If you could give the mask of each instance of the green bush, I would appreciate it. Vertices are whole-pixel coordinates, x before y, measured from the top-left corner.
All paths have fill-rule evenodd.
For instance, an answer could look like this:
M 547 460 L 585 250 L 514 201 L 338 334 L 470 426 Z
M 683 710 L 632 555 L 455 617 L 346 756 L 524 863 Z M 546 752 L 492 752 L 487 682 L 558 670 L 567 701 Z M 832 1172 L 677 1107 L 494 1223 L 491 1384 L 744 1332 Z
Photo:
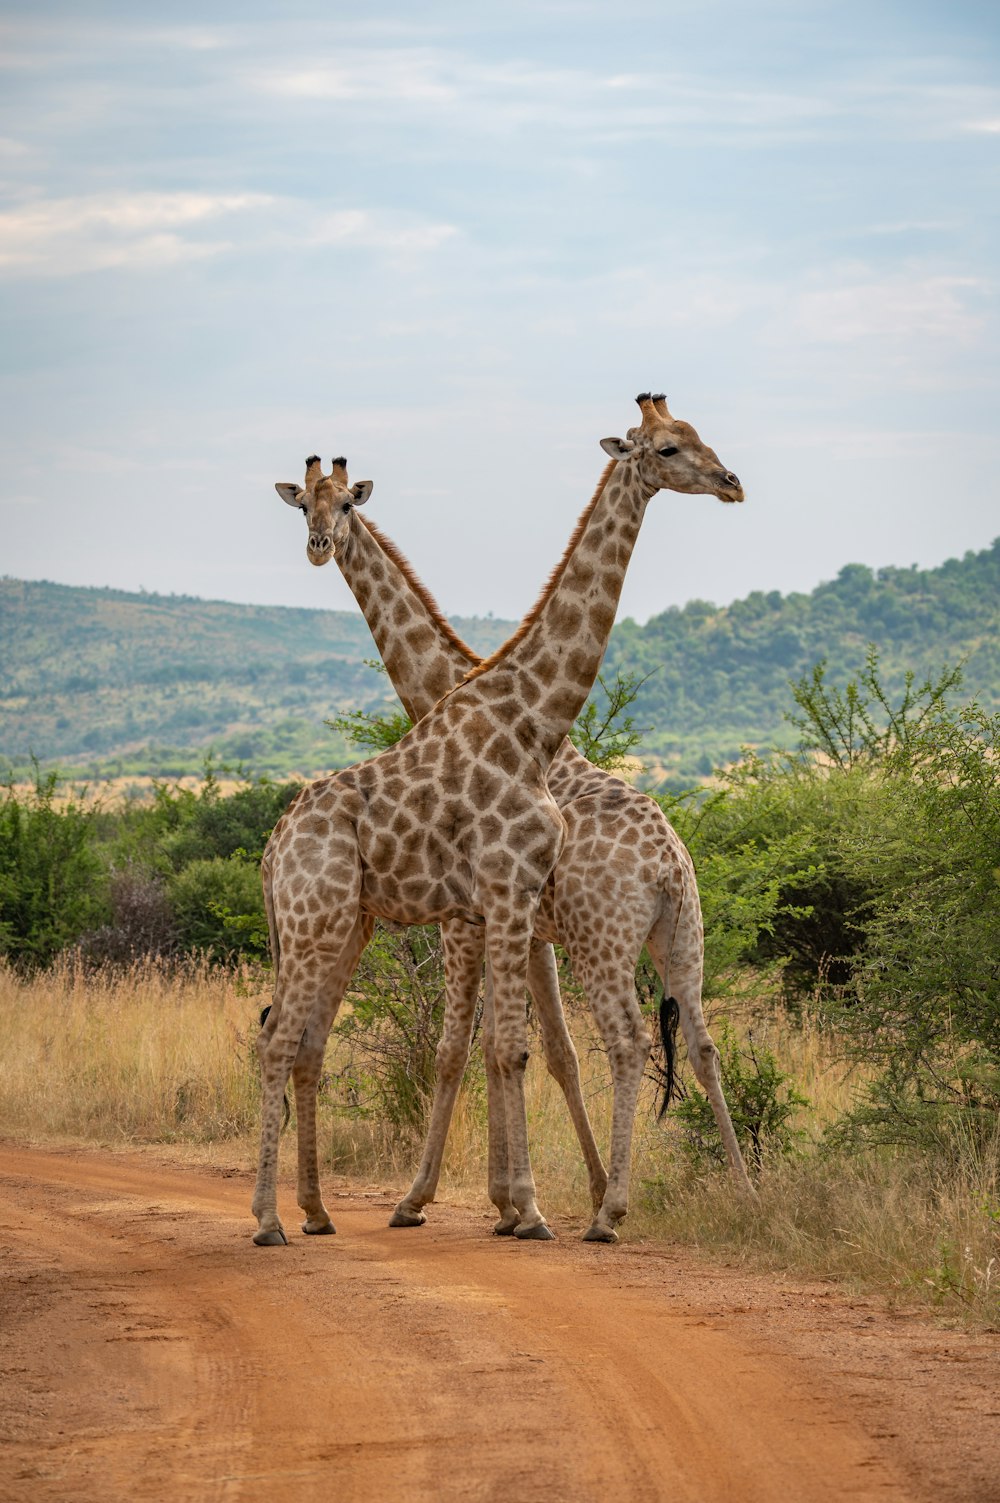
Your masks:
M 768 1155 L 788 1156 L 803 1133 L 791 1127 L 790 1120 L 797 1109 L 811 1103 L 792 1086 L 789 1077 L 780 1070 L 773 1054 L 755 1043 L 751 1034 L 742 1047 L 732 1027 L 723 1019 L 716 1032 L 716 1042 L 719 1049 L 723 1088 L 737 1137 L 749 1165 L 759 1170 Z M 708 1097 L 695 1088 L 678 1103 L 674 1113 L 683 1130 L 681 1142 L 686 1156 L 695 1164 L 707 1161 L 723 1166 L 727 1158 Z
M 881 786 L 887 815 L 870 839 L 855 841 L 847 856 L 873 894 L 861 925 L 862 945 L 850 986 L 830 999 L 828 1010 L 856 1056 L 878 1066 L 878 1079 L 847 1125 L 858 1133 L 884 1141 L 948 1142 L 992 1133 L 1000 1107 L 1000 714 L 988 715 L 974 704 L 953 710 L 943 708 L 887 757 Z
M 41 775 L 36 768 L 35 788 L 28 794 L 20 794 L 8 783 L 0 800 L 0 948 L 15 964 L 29 968 L 46 966 L 85 929 L 99 925 L 108 915 L 108 899 L 103 867 L 94 843 L 96 807 L 74 797 L 56 805 L 57 779 L 55 774 Z
M 233 924 L 232 915 L 263 917 L 263 899 L 259 867 L 236 855 L 227 859 L 217 857 L 193 860 L 169 879 L 167 890 L 181 948 L 191 952 L 202 952 L 215 961 L 230 962 L 255 947 L 246 943 L 240 927 Z
M 351 1110 L 363 1115 L 373 1115 L 411 1133 L 421 1130 L 435 1083 L 435 1054 L 444 1015 L 445 983 L 439 930 L 435 927 L 413 927 L 400 931 L 389 930 L 379 924 L 356 972 L 347 1004 L 334 1028 L 349 1047 L 349 1063 L 345 1079 Z

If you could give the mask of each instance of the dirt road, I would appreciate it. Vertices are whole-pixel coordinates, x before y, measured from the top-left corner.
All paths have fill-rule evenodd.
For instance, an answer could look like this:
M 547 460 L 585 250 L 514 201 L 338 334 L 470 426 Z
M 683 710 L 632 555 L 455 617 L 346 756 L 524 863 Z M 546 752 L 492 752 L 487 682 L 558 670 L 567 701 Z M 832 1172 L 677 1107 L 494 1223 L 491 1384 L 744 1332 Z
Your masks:
M 143 1155 L 36 1151 L 0 1146 L 0 1371 L 2 1375 L 0 1498 L 23 1500 L 313 1500 L 550 1500 L 694 1503 L 817 1503 L 861 1499 L 995 1503 L 1000 1497 L 1000 1337 L 964 1337 L 813 1285 L 709 1267 L 662 1244 L 599 1246 L 579 1243 L 568 1229 L 554 1245 L 492 1239 L 489 1218 L 465 1207 L 435 1206 L 424 1229 L 388 1231 L 392 1193 L 351 1187 L 329 1197 L 339 1234 L 333 1238 L 294 1237 L 285 1250 L 252 1247 L 247 1176 L 168 1166 Z M 281 1196 L 290 1226 L 293 1194 Z

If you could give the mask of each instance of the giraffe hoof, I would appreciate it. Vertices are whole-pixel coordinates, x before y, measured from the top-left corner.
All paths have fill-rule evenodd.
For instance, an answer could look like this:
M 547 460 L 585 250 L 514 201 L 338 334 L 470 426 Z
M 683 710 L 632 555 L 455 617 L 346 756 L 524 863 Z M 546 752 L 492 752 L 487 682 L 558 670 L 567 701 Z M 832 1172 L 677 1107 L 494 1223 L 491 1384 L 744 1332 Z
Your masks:
M 545 1222 L 540 1222 L 529 1226 L 518 1225 L 514 1230 L 514 1236 L 521 1240 L 555 1240 L 555 1234 Z
M 500 1237 L 508 1237 L 514 1235 L 517 1227 L 519 1223 L 518 1219 L 510 1220 L 505 1217 L 496 1223 L 493 1229 L 493 1235 Z
M 253 1243 L 257 1246 L 274 1246 L 287 1245 L 287 1238 L 281 1227 L 269 1230 L 258 1230 L 253 1237 Z
M 582 1240 L 589 1242 L 596 1242 L 608 1244 L 617 1243 L 619 1240 L 618 1233 L 613 1229 L 594 1222 L 583 1235 Z
M 426 1224 L 426 1217 L 423 1212 L 406 1211 L 397 1207 L 388 1224 L 390 1228 L 407 1228 L 420 1226 Z
M 336 1231 L 335 1225 L 328 1219 L 326 1221 L 316 1224 L 311 1224 L 308 1220 L 302 1223 L 302 1232 L 308 1235 L 334 1235 Z

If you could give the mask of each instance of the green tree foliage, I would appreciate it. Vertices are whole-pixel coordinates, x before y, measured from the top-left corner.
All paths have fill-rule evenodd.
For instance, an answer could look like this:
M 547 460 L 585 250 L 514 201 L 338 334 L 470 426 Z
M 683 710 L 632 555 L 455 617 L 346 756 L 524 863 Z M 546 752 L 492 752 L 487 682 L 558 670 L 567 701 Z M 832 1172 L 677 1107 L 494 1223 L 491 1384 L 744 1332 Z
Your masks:
M 851 1129 L 885 1140 L 952 1140 L 955 1134 L 985 1137 L 994 1131 L 1000 1106 L 1000 715 L 986 713 L 976 703 L 953 709 L 941 706 L 887 756 L 882 780 L 882 816 L 870 839 L 855 842 L 845 855 L 871 894 L 860 924 L 862 941 L 849 986 L 831 1000 L 831 1012 L 854 1054 L 879 1068 L 877 1081 L 852 1118 Z
M 236 856 L 193 859 L 171 876 L 167 886 L 167 895 L 177 928 L 179 943 L 185 951 L 203 953 L 212 960 L 224 962 L 235 960 L 248 949 L 247 936 L 253 932 L 248 921 L 255 918 L 260 926 L 265 919 L 259 865 Z M 239 915 L 243 922 L 231 923 L 232 915 Z
M 790 684 L 800 714 L 786 714 L 786 719 L 800 731 L 799 751 L 816 754 L 842 772 L 884 761 L 892 754 L 904 753 L 942 712 L 950 694 L 962 683 L 962 667 L 946 668 L 935 677 L 928 675 L 917 689 L 915 672 L 906 670 L 899 702 L 893 704 L 882 678 L 877 647 L 869 643 L 863 669 L 841 690 L 828 684 L 826 658 L 815 664 L 809 674 Z
M 641 676 L 635 673 L 619 670 L 612 681 L 599 674 L 594 690 L 570 731 L 570 739 L 576 747 L 592 764 L 610 772 L 620 771 L 627 767 L 635 750 L 649 732 L 638 728 L 630 711 L 649 675 Z
M 975 704 L 952 705 L 961 675 L 951 668 L 920 682 L 905 674 L 898 697 L 885 688 L 877 652 L 869 647 L 863 669 L 841 689 L 830 689 L 822 663 L 793 687 L 801 749 L 796 753 L 752 754 L 726 777 L 722 794 L 705 802 L 697 838 L 726 869 L 749 850 L 760 853 L 778 877 L 774 915 L 743 953 L 746 960 L 782 963 L 785 993 L 795 1006 L 809 998 L 824 1009 L 844 1052 L 875 1072 L 871 1084 L 835 1137 L 939 1143 L 993 1131 L 1000 1102 L 1000 885 L 997 875 L 1000 853 L 1000 718 Z M 703 889 L 711 905 L 711 867 L 701 863 Z
M 164 783 L 155 784 L 153 801 L 128 808 L 116 822 L 112 837 L 117 859 L 128 858 L 166 874 L 182 870 L 190 861 L 239 856 L 258 863 L 271 830 L 301 785 L 296 782 L 275 783 L 266 778 L 245 778 L 236 790 L 223 796 L 220 778 L 230 770 L 209 759 L 204 763 L 200 785 L 195 789 Z
M 375 1115 L 404 1130 L 421 1130 L 435 1080 L 435 1053 L 441 1030 L 445 999 L 444 973 L 439 930 L 435 927 L 392 931 L 379 924 L 362 959 L 335 1030 L 350 1045 L 350 1064 L 345 1082 L 352 1110 L 364 1115 Z
M 96 806 L 79 797 L 57 802 L 57 780 L 55 774 L 43 774 L 36 769 L 34 788 L 26 795 L 6 784 L 0 798 L 0 949 L 14 964 L 30 968 L 45 966 L 83 931 L 107 917 L 107 898 L 101 881 L 102 864 L 95 845 Z

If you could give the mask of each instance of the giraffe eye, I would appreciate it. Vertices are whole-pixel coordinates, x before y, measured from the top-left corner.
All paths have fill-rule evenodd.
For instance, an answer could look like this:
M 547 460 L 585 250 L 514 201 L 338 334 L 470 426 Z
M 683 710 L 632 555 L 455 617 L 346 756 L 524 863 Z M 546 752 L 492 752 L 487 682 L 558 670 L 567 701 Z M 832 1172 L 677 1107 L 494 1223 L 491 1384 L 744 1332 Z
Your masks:
M 346 515 L 350 512 L 351 508 L 351 503 L 344 503 L 342 506 L 342 513 Z
M 658 450 L 659 455 L 662 457 L 669 457 L 678 453 L 679 450 L 678 446 L 672 445 L 668 445 Z

